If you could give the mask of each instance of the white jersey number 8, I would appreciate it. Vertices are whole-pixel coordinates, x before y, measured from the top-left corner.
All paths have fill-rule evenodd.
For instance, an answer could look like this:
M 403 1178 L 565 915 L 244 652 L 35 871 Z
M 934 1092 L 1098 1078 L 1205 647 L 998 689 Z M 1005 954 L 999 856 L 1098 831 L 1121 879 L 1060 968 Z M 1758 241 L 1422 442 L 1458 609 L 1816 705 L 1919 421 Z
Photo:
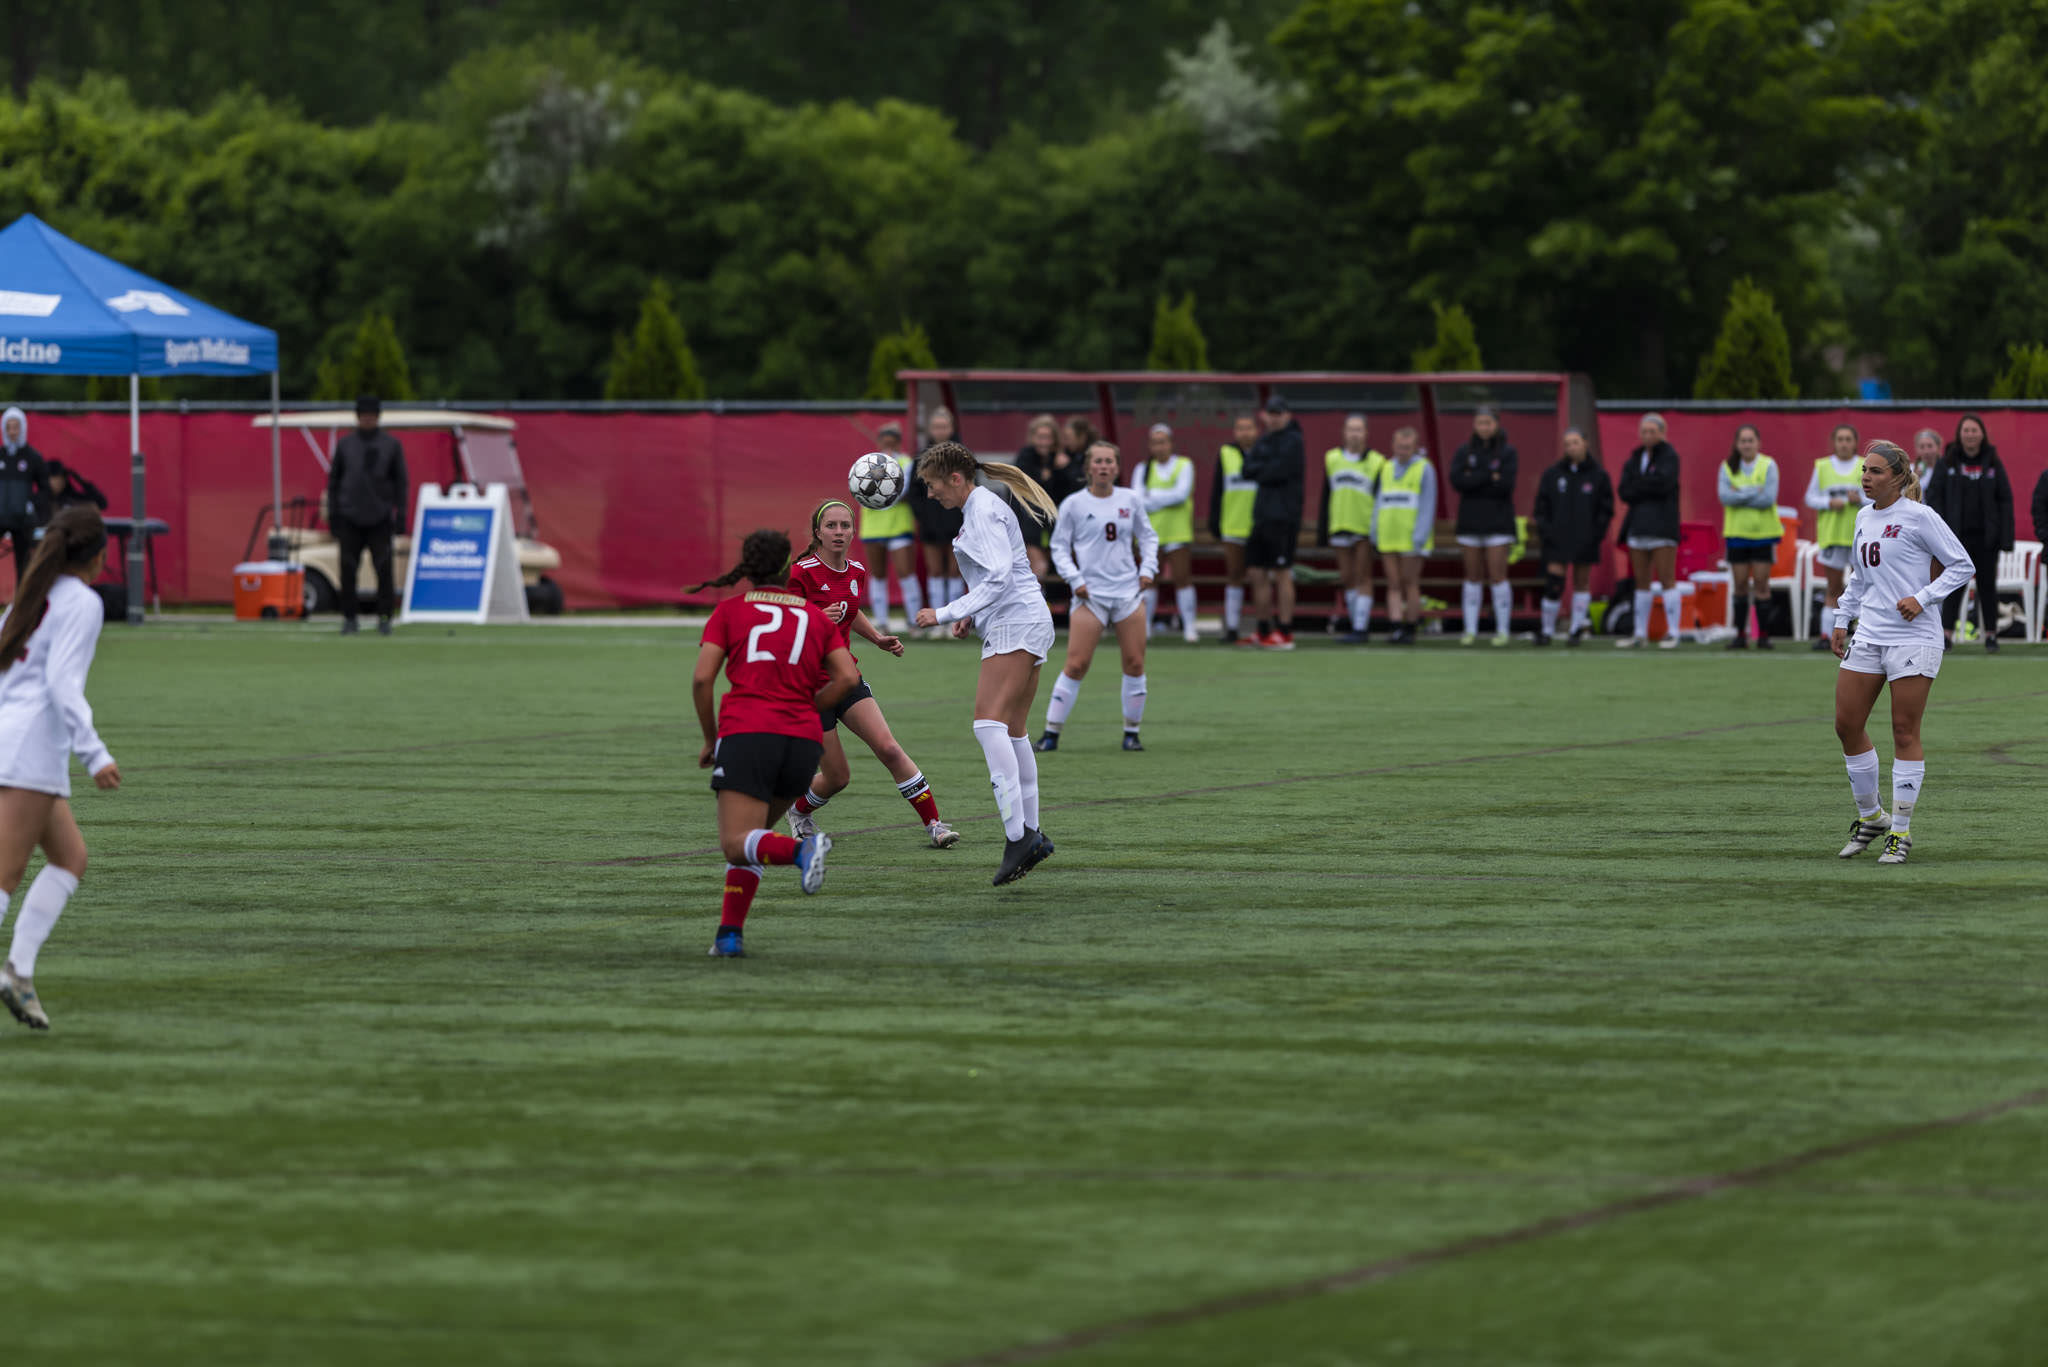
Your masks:
M 772 604 L 759 604 L 759 609 L 770 616 L 749 633 L 747 662 L 773 661 L 777 658 L 772 651 L 759 649 L 762 636 L 779 630 L 783 622 L 784 609 Z M 798 663 L 808 631 L 808 615 L 799 611 L 794 615 L 795 627 L 794 641 L 789 654 L 788 663 L 794 665 Z

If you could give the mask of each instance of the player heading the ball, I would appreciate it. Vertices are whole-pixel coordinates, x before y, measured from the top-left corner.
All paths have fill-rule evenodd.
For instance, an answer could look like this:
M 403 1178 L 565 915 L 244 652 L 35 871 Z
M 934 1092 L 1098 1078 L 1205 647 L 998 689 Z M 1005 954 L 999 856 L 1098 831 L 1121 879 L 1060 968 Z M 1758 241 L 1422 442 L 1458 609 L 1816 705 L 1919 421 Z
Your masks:
M 835 706 L 859 681 L 857 666 L 825 617 L 801 596 L 782 588 L 790 555 L 789 539 L 783 532 L 762 529 L 746 537 L 737 567 L 688 591 L 727 587 L 746 578 L 756 588 L 718 603 L 706 624 L 692 680 L 693 699 L 704 738 L 699 767 L 712 769 L 711 787 L 717 795 L 720 845 L 727 861 L 721 920 L 709 955 L 724 958 L 744 957 L 743 928 L 765 865 L 796 866 L 804 893 L 815 894 L 822 885 L 831 839 L 820 833 L 800 842 L 771 830 L 810 783 L 823 751 L 820 713 Z M 714 688 L 722 666 L 731 686 L 714 714 Z

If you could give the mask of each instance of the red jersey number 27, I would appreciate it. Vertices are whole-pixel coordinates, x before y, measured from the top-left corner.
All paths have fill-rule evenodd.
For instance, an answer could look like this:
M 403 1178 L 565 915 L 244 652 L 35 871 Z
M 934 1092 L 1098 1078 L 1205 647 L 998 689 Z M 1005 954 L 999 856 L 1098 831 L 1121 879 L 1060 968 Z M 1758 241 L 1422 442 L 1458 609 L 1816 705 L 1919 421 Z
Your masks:
M 757 604 L 758 610 L 767 615 L 766 619 L 755 626 L 748 636 L 746 658 L 748 662 L 774 661 L 778 658 L 774 651 L 761 648 L 762 638 L 773 634 L 782 627 L 786 612 L 782 607 L 771 604 Z M 787 615 L 793 617 L 795 626 L 794 638 L 786 662 L 795 666 L 799 661 L 808 631 L 808 614 L 800 610 Z

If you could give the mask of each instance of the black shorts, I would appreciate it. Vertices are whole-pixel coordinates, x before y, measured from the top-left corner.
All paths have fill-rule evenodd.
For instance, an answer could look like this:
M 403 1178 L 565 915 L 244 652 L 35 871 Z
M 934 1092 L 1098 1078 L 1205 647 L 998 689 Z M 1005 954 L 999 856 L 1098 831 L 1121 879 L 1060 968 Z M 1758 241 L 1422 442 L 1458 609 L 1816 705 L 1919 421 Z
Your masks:
M 1780 538 L 1759 539 L 1725 538 L 1725 556 L 1729 564 L 1763 563 L 1767 564 L 1775 562 Z
M 822 758 L 822 742 L 771 733 L 742 733 L 721 738 L 716 746 L 711 783 L 713 791 L 734 791 L 768 802 L 796 799 L 807 790 Z
M 820 712 L 820 721 L 826 731 L 834 730 L 850 708 L 859 701 L 873 698 L 874 694 L 863 677 L 836 705 Z
M 1290 568 L 1293 564 L 1298 550 L 1300 525 L 1298 521 L 1267 520 L 1255 522 L 1245 544 L 1245 561 L 1248 567 L 1270 569 Z

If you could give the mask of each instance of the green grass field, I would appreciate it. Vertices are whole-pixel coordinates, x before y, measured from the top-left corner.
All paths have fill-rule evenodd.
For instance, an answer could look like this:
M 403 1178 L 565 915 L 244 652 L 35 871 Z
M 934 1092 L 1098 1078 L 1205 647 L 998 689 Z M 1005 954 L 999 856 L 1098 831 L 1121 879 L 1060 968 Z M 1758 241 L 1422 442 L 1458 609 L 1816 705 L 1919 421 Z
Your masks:
M 872 760 L 825 816 L 841 837 L 820 897 L 774 870 L 749 921 L 749 961 L 706 960 L 722 870 L 686 692 L 695 632 L 652 628 L 411 629 L 392 639 L 175 621 L 104 636 L 91 694 L 129 786 L 75 798 L 96 860 L 36 974 L 56 1030 L 6 1035 L 7 1346 L 28 1363 L 1058 1364 L 2037 1364 L 2048 1360 L 2048 892 L 2041 851 L 2048 762 L 2048 650 L 1951 656 L 1928 715 L 1929 779 L 1905 869 L 1834 859 L 1851 807 L 1831 725 L 1832 662 L 1811 656 L 1304 647 L 1290 657 L 1166 644 L 1153 653 L 1146 754 L 1118 751 L 1114 660 L 1103 658 L 1042 781 L 1057 858 L 1015 889 L 987 885 L 1001 842 L 968 719 L 974 652 L 948 643 L 868 665 L 894 726 L 967 839 L 934 853 Z

